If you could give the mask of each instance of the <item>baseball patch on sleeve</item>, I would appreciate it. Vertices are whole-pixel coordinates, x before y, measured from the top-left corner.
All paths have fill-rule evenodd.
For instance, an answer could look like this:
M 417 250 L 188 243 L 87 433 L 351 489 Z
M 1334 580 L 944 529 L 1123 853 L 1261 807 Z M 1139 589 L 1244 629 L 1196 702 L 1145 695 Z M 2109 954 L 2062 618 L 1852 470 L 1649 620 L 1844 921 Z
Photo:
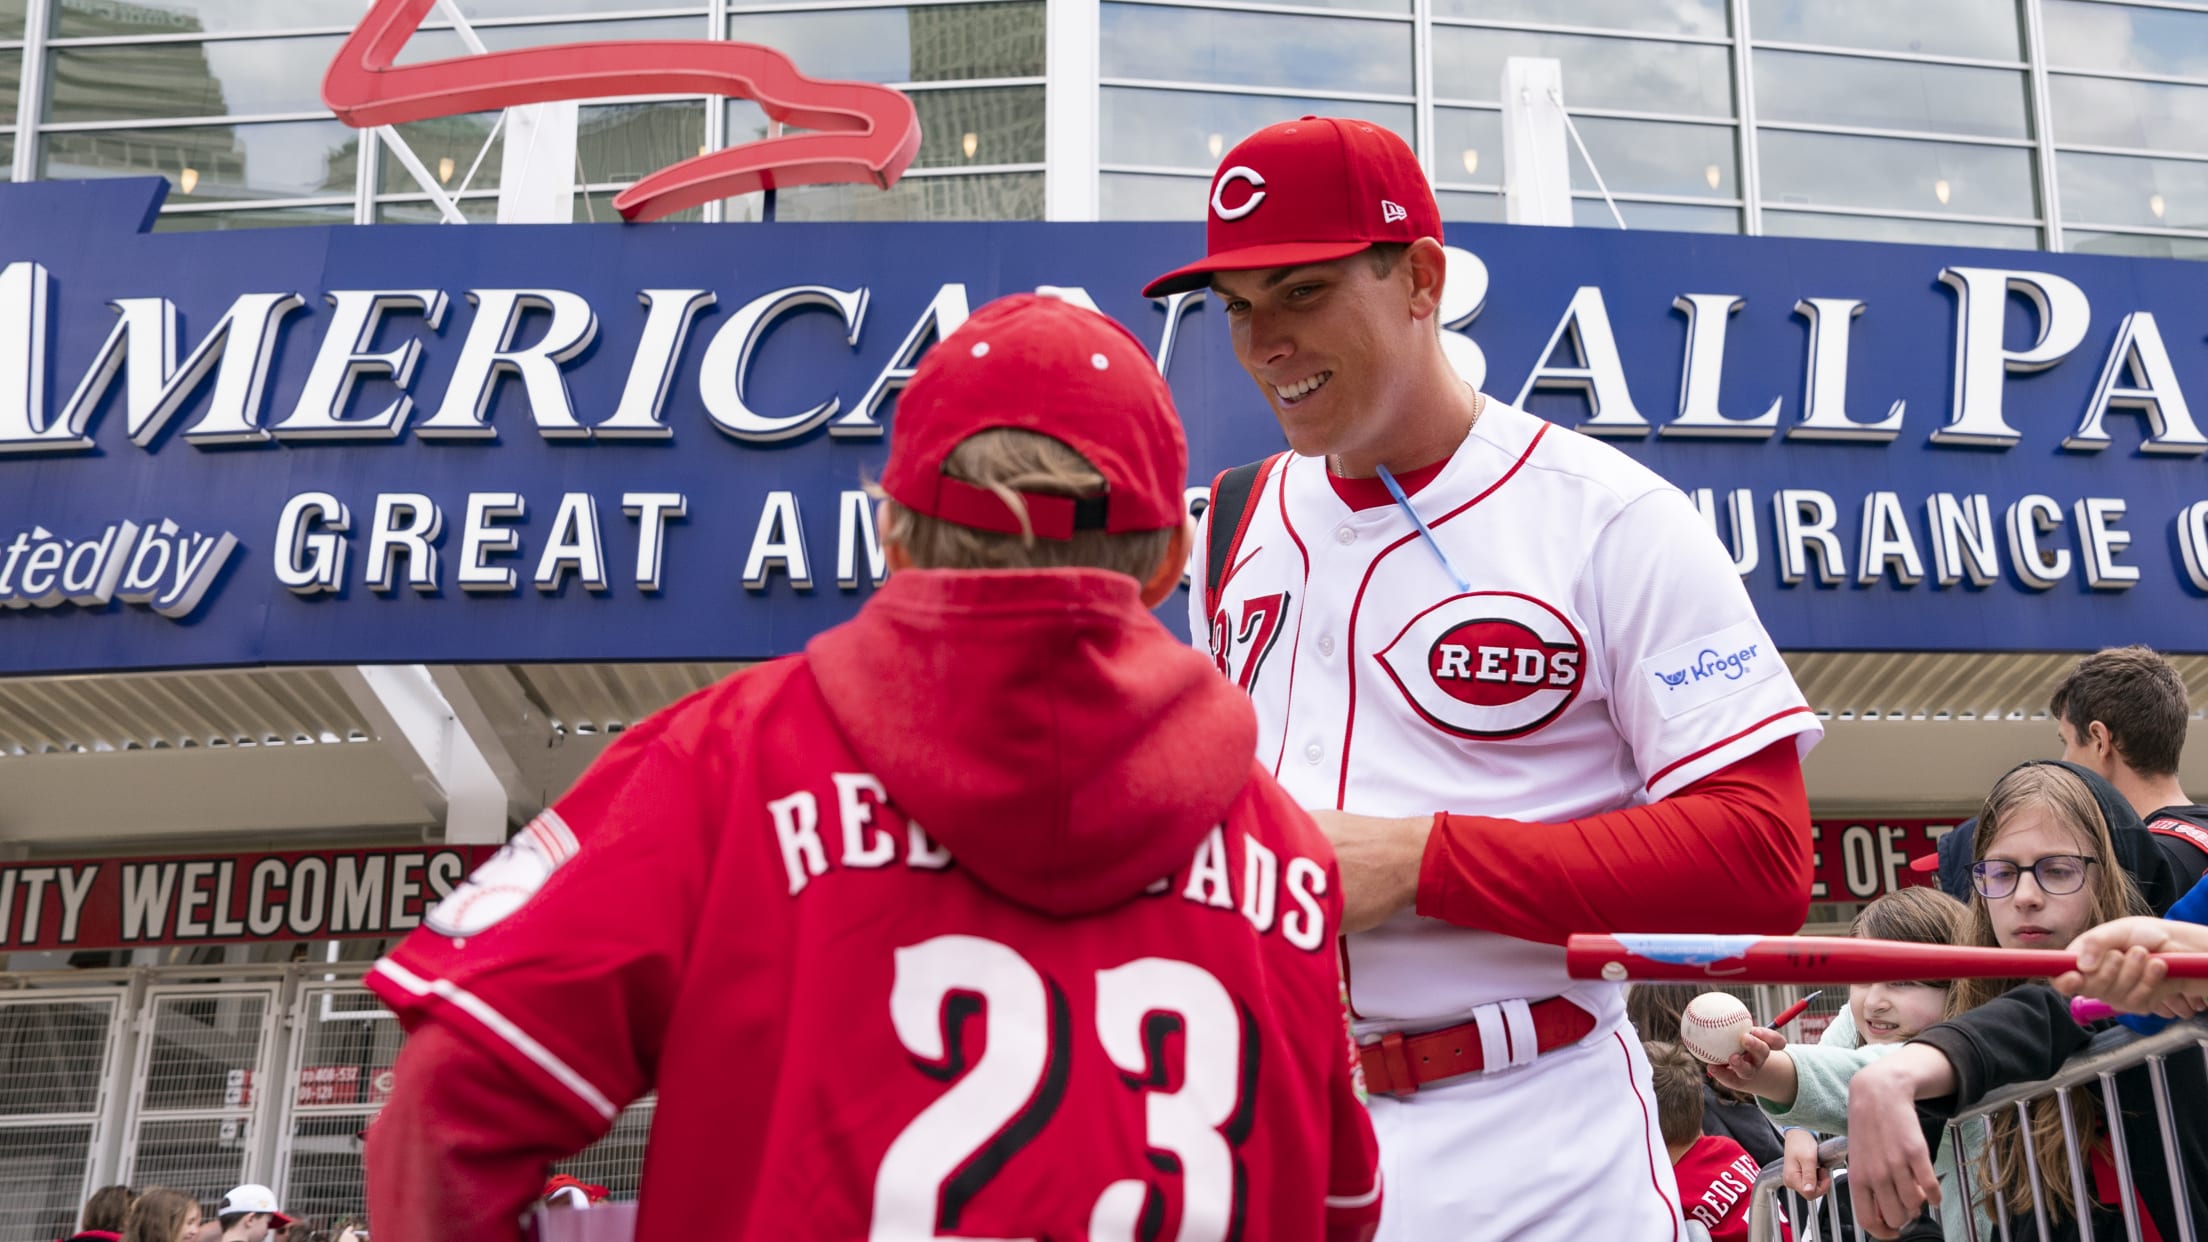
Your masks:
M 548 807 L 454 890 L 426 912 L 424 922 L 433 932 L 457 940 L 481 933 L 521 908 L 578 849 L 578 841 L 557 811 Z
M 1786 666 L 1758 621 L 1751 618 L 1644 659 L 1639 666 L 1652 698 L 1666 720 L 1784 674 Z

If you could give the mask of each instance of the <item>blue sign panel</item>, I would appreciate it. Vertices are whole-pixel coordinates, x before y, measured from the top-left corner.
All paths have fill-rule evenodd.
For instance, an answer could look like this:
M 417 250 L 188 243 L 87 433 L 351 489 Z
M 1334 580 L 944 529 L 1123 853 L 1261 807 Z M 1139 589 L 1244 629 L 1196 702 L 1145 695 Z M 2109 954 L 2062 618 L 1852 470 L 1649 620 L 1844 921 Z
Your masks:
M 151 235 L 160 181 L 109 181 L 0 188 L 0 673 L 276 663 L 731 659 L 783 654 L 855 610 L 881 566 L 863 482 L 880 469 L 902 380 L 935 337 L 999 294 L 1054 285 L 1120 319 L 1162 356 L 1191 435 L 1193 485 L 1283 443 L 1262 396 L 1234 361 L 1220 308 L 1204 294 L 1146 301 L 1141 283 L 1201 251 L 1199 226 L 1035 223 L 584 227 L 352 227 Z M 1452 227 L 1446 348 L 1485 392 L 1620 446 L 1694 494 L 1734 555 L 1772 633 L 1786 649 L 2069 650 L 2134 640 L 2197 653 L 2208 574 L 2208 444 L 2185 393 L 2208 390 L 2208 310 L 2195 264 L 2031 253 L 1484 225 Z

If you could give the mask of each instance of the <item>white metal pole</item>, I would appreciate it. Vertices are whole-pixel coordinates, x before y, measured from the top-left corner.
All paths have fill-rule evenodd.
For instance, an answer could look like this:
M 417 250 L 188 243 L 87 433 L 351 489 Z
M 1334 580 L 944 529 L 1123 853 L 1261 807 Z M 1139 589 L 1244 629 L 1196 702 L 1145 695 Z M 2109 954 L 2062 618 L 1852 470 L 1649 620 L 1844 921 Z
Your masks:
M 1573 220 L 1568 151 L 1559 60 L 1551 58 L 1511 57 L 1504 64 L 1500 89 L 1502 103 L 1504 176 L 1508 222 L 1571 227 Z
M 1098 219 L 1100 200 L 1100 0 L 1054 0 L 1046 6 L 1046 65 L 1049 83 L 1045 103 L 1045 218 L 1054 221 L 1092 221 Z
M 574 218 L 579 102 L 567 100 L 507 109 L 497 220 L 501 223 L 570 223 Z

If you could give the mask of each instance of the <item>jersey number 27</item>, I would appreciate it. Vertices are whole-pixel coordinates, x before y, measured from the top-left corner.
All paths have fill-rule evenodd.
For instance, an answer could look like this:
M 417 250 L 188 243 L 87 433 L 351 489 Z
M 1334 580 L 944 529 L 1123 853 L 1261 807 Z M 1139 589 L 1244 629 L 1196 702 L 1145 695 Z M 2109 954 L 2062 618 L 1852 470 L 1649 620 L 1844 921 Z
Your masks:
M 1231 620 L 1228 608 L 1223 606 L 1216 612 L 1211 623 L 1210 642 L 1215 663 L 1222 674 L 1233 680 L 1247 693 L 1253 693 L 1262 664 L 1271 652 L 1279 636 L 1291 597 L 1288 592 L 1248 598 L 1241 602 L 1239 620 Z
M 910 1242 L 956 1228 L 963 1209 L 992 1177 L 1045 1128 L 1066 1094 L 1073 1034 L 1065 996 L 1014 949 L 989 939 L 947 934 L 896 951 L 890 1014 L 899 1039 L 931 1075 L 956 1081 L 893 1139 L 877 1171 L 870 1235 L 872 1242 Z M 1143 1092 L 1148 1148 L 1174 1156 L 1184 1185 L 1179 1242 L 1223 1242 L 1239 1234 L 1237 1186 L 1245 1176 L 1234 1148 L 1248 1135 L 1254 1102 L 1255 1031 L 1217 977 L 1190 963 L 1148 956 L 1096 973 L 1096 1037 L 1131 1089 Z M 1138 1178 L 1108 1185 L 1092 1207 L 1087 1235 L 1093 1239 L 1134 1239 L 1155 1229 L 1150 1186 Z M 1178 1092 L 1158 1090 L 1168 1078 L 1160 1021 L 1177 1021 L 1182 1026 L 1185 1063 Z M 986 1040 L 982 1058 L 967 1066 L 960 1029 L 979 1007 Z

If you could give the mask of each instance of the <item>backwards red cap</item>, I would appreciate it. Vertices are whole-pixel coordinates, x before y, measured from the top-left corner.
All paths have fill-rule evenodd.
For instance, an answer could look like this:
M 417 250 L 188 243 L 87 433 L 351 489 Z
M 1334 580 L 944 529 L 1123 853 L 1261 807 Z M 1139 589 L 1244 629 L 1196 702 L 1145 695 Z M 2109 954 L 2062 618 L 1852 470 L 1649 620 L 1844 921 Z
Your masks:
M 1380 243 L 1406 243 L 1442 236 L 1441 212 L 1415 153 L 1399 136 L 1375 124 L 1353 119 L 1306 117 L 1266 127 L 1245 139 L 1223 158 L 1209 197 L 1206 258 L 1153 280 L 1143 291 L 1150 298 L 1207 286 L 1213 273 L 1294 266 L 1340 259 Z
M 897 401 L 890 455 L 881 483 L 884 492 L 907 509 L 972 528 L 1018 535 L 1022 528 L 1016 515 L 995 492 L 944 474 L 945 463 L 957 445 L 985 429 L 1016 428 L 1051 436 L 1077 451 L 1104 476 L 1105 491 L 1091 497 L 1020 493 L 1036 536 L 1066 541 L 1078 530 L 1132 532 L 1174 528 L 1186 519 L 1187 452 L 1183 431 L 1165 383 L 1141 343 L 1113 320 L 1060 299 L 1023 293 L 987 304 L 927 353 Z

